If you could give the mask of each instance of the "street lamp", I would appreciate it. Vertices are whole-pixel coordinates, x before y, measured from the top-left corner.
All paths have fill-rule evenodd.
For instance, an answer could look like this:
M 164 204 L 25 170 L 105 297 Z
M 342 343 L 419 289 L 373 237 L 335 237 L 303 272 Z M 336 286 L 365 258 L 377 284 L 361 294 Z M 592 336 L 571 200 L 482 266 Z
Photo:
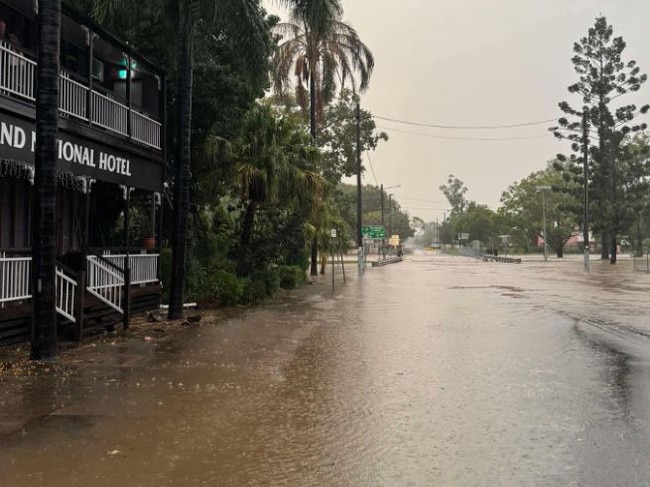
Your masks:
M 536 186 L 536 191 L 542 193 L 543 203 L 543 218 L 544 252 L 544 259 L 546 262 L 548 258 L 547 245 L 547 239 L 546 218 L 545 214 L 546 198 L 546 191 L 551 191 L 553 187 L 546 185 Z

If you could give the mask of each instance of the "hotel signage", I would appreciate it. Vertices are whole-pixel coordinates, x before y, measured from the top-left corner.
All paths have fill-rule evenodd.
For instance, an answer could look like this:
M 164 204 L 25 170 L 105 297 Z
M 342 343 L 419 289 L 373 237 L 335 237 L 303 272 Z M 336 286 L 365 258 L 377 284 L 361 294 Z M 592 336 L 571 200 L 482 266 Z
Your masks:
M 59 131 L 59 137 L 57 141 L 57 170 L 68 171 L 79 176 L 89 176 L 95 179 L 142 189 L 159 192 L 162 190 L 163 168 L 161 163 L 141 157 L 116 145 L 111 146 L 70 133 Z M 33 165 L 36 141 L 35 124 L 1 112 L 0 117 L 0 159 L 11 159 Z

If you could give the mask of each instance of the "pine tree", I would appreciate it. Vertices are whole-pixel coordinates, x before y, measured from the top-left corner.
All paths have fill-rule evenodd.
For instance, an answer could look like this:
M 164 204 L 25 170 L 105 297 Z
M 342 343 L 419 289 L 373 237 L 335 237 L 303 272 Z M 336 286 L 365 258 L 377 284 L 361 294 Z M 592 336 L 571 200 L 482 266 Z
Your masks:
M 650 106 L 646 105 L 640 108 L 633 104 L 616 105 L 615 100 L 628 93 L 638 91 L 647 79 L 647 74 L 641 74 L 636 61 L 623 62 L 622 55 L 627 45 L 621 37 L 613 37 L 613 28 L 604 17 L 599 17 L 587 35 L 574 44 L 572 62 L 579 77 L 578 81 L 568 87 L 569 92 L 582 96 L 582 109 L 577 109 L 565 101 L 559 104 L 560 109 L 568 116 L 558 119 L 559 126 L 551 129 L 558 138 L 571 140 L 573 153 L 569 158 L 570 174 L 582 184 L 586 184 L 580 166 L 588 162 L 587 182 L 592 203 L 590 214 L 593 220 L 593 230 L 601 235 L 602 251 L 601 257 L 605 259 L 610 255 L 610 262 L 615 263 L 617 237 L 625 227 L 628 199 L 622 196 L 633 189 L 622 189 L 631 179 L 630 171 L 635 172 L 626 159 L 625 145 L 633 133 L 646 128 L 646 123 L 633 124 L 636 117 L 647 112 Z

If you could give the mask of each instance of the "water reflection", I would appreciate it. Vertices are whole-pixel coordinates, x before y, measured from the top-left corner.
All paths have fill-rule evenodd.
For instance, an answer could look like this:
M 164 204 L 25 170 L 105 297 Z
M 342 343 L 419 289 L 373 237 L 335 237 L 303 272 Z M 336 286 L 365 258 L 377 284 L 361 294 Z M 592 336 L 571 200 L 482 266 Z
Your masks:
M 29 473 L 37 464 L 48 485 L 230 485 L 371 486 L 424 485 L 643 485 L 650 481 L 646 458 L 650 452 L 648 350 L 646 338 L 635 332 L 649 330 L 645 320 L 650 308 L 643 297 L 650 288 L 649 276 L 632 274 L 629 268 L 593 265 L 590 276 L 582 273 L 580 260 L 527 262 L 514 266 L 436 255 L 419 255 L 397 265 L 369 270 L 361 281 L 354 275 L 332 295 L 329 279 L 269 306 L 239 312 L 156 348 L 139 341 L 114 351 L 115 358 L 96 366 L 78 369 L 69 386 L 45 385 L 18 394 L 34 408 L 66 398 L 65 413 L 76 419 L 58 420 L 59 428 L 35 423 L 30 437 L 0 448 L 0 468 L 11 486 L 35 485 Z M 36 442 L 58 446 L 45 451 L 35 448 Z M 76 461 L 62 478 L 61 465 L 70 466 L 70 458 Z

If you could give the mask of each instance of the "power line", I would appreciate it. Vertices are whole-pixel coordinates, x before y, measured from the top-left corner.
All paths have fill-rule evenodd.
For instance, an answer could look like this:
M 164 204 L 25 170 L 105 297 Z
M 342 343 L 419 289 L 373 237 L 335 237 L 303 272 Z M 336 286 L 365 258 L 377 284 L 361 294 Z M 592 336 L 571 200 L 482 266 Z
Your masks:
M 410 197 L 400 196 L 400 199 L 412 200 L 413 201 L 418 201 L 437 204 L 442 203 L 444 204 L 445 200 L 441 199 L 439 200 L 434 200 L 418 198 Z
M 483 138 L 461 137 L 457 137 L 443 136 L 413 132 L 381 126 L 376 126 L 379 128 L 385 130 L 412 135 L 437 139 L 448 140 L 471 141 L 509 141 L 526 140 L 547 138 L 553 138 L 553 134 L 549 134 L 537 136 L 512 137 L 494 138 Z
M 400 208 L 404 209 L 417 210 L 430 210 L 451 211 L 451 208 L 447 208 L 427 207 L 418 207 L 404 206 L 400 205 Z
M 450 125 L 432 124 L 408 121 L 385 117 L 377 115 L 373 115 L 373 118 L 381 120 L 404 124 L 416 126 L 443 129 L 455 129 L 478 130 L 503 129 L 525 127 L 557 122 L 557 118 L 542 120 L 519 123 L 512 124 L 492 125 L 457 125 L 459 126 Z
M 368 159 L 373 177 L 375 181 L 375 185 L 379 185 L 374 169 L 370 156 L 370 152 L 366 152 L 366 155 Z
M 429 207 L 420 207 L 404 206 L 400 205 L 400 208 L 404 209 L 419 210 L 445 210 L 443 211 L 451 212 L 452 208 L 448 207 L 447 208 Z M 479 205 L 479 206 L 487 208 L 494 211 L 499 209 L 500 207 L 491 206 L 485 205 Z

